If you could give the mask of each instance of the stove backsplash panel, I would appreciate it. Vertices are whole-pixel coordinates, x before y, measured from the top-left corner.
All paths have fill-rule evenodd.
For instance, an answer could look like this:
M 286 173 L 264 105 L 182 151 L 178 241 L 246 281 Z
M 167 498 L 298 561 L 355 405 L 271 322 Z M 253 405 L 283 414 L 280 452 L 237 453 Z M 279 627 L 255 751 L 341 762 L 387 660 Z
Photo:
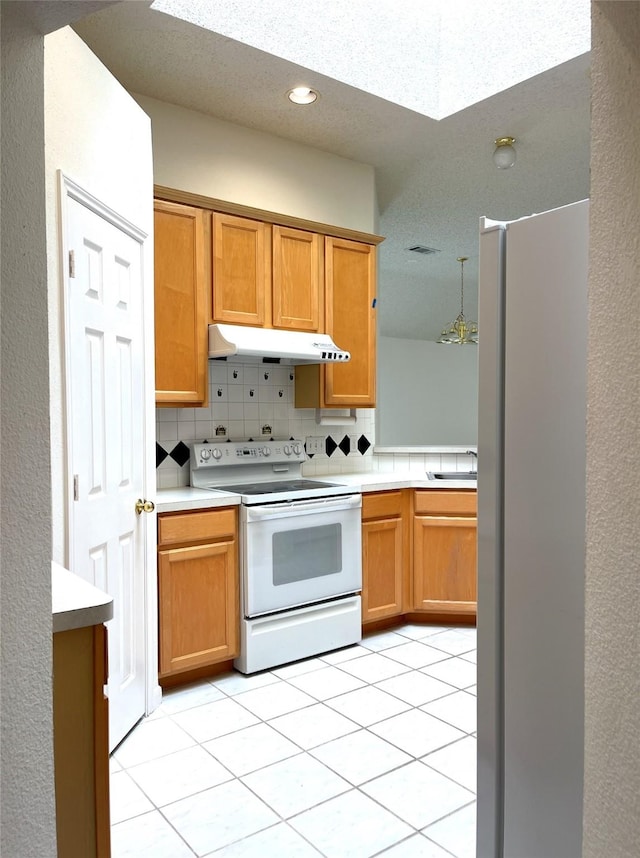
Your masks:
M 316 409 L 295 409 L 293 405 L 294 395 L 294 369 L 287 366 L 209 361 L 209 406 L 205 408 L 156 408 L 156 459 L 158 488 L 171 488 L 189 485 L 189 445 L 195 441 L 256 440 L 263 438 L 322 438 L 323 453 L 314 453 L 302 468 L 307 476 L 344 472 L 372 470 L 372 454 L 375 437 L 375 409 L 357 409 L 355 424 L 340 426 L 324 426 L 316 424 Z

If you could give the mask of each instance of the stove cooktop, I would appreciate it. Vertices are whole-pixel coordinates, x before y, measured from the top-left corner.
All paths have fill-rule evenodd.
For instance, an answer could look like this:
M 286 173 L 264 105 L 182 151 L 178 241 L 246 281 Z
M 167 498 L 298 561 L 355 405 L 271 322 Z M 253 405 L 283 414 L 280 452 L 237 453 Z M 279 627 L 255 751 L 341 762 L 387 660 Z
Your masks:
M 305 478 L 301 471 L 302 465 L 308 458 L 301 438 L 275 441 L 211 442 L 194 443 L 191 448 L 191 485 L 196 488 L 234 493 L 242 496 L 243 505 L 284 502 L 357 493 L 358 489 L 353 489 L 339 482 Z
M 277 493 L 306 491 L 319 488 L 343 487 L 340 484 L 306 479 L 296 479 L 294 480 L 280 480 L 228 485 L 213 485 L 209 488 L 219 490 L 246 495 L 259 495 Z

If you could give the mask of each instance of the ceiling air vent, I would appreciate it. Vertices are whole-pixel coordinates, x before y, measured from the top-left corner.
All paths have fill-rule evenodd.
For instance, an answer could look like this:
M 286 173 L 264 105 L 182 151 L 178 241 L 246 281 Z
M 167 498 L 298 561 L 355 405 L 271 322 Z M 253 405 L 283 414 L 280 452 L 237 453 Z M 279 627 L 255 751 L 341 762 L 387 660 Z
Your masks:
M 409 251 L 425 255 L 431 255 L 440 252 L 439 249 L 434 248 L 417 244 L 419 245 L 414 245 L 408 248 Z

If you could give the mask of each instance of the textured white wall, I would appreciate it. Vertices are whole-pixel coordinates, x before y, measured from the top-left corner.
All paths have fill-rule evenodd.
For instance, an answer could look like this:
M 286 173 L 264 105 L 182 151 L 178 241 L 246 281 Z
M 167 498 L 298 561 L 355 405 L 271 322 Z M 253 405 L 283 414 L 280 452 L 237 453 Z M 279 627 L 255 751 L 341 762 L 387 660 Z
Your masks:
M 148 234 L 153 232 L 153 186 L 150 121 L 134 100 L 71 29 L 65 28 L 45 37 L 45 162 L 46 168 L 49 298 L 51 425 L 53 514 L 53 558 L 62 564 L 66 563 L 66 471 L 64 425 L 63 312 L 59 258 L 58 170 Z M 151 239 L 146 244 L 144 265 L 150 276 L 153 262 Z
M 378 408 L 376 412 L 376 444 L 383 447 L 407 446 L 464 446 L 475 447 L 477 442 L 478 382 L 477 376 L 478 350 L 472 346 L 463 347 L 441 345 L 433 342 L 384 337 L 380 337 L 378 347 Z
M 2 636 L 0 671 L 0 785 L 1 801 L 0 854 L 7 858 L 33 856 L 52 858 L 56 853 L 52 745 L 51 656 L 51 502 L 48 479 L 49 461 L 49 410 L 46 277 L 42 37 L 18 19 L 23 4 L 1 4 L 2 257 L 1 278 L 1 461 L 2 499 L 0 513 L 1 590 L 0 621 Z
M 374 167 L 333 155 L 265 133 L 259 132 L 213 118 L 197 112 L 136 94 L 136 99 L 152 119 L 154 158 L 154 179 L 157 184 L 257 208 L 366 232 L 375 232 L 377 219 Z
M 590 251 L 587 472 L 586 653 L 584 858 L 637 858 L 640 846 L 640 703 L 640 514 L 640 243 L 640 112 L 638 98 L 640 87 L 640 2 L 593 2 L 592 73 L 591 247 Z

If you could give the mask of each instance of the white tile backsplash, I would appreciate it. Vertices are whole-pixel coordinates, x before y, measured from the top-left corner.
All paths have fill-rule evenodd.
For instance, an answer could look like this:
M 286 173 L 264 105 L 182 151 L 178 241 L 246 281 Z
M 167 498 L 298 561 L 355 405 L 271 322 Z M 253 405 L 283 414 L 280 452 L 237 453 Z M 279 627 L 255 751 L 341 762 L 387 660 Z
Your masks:
M 378 472 L 409 471 L 417 474 L 429 471 L 462 471 L 474 469 L 476 464 L 474 457 L 461 452 L 413 453 L 399 451 L 373 454 L 375 439 L 375 409 L 356 409 L 356 425 L 326 426 L 316 424 L 316 409 L 294 409 L 294 369 L 286 366 L 209 361 L 209 406 L 205 408 L 156 408 L 156 437 L 160 450 L 169 454 L 157 468 L 157 484 L 159 488 L 171 488 L 189 485 L 189 462 L 181 466 L 170 455 L 180 441 L 188 446 L 195 441 L 220 439 L 242 440 L 265 437 L 261 429 L 266 425 L 271 427 L 270 437 L 281 438 L 319 436 L 339 444 L 345 436 L 365 437 L 370 445 L 364 454 L 359 451 L 346 454 L 338 447 L 331 456 L 319 453 L 305 463 L 303 470 L 307 476 L 359 472 Z
M 443 454 L 441 457 L 441 467 L 440 465 L 442 471 L 457 471 L 457 454 Z
M 179 440 L 178 435 L 178 431 L 177 420 L 174 419 L 172 422 L 160 422 L 157 417 L 156 430 L 156 439 L 161 442 L 164 441 L 172 441 L 176 442 Z M 157 413 L 161 411 L 161 409 L 157 409 Z
M 359 451 L 347 455 L 338 447 L 331 456 L 318 453 L 304 465 L 304 472 L 309 475 L 373 470 L 373 446 L 375 439 L 375 413 L 373 409 L 358 409 L 356 425 L 330 426 L 317 425 L 315 409 L 294 409 L 294 369 L 286 366 L 209 361 L 209 406 L 205 408 L 156 408 L 156 439 L 160 448 L 168 454 L 157 467 L 157 482 L 159 489 L 189 485 L 189 462 L 181 466 L 170 455 L 179 442 L 189 445 L 195 441 L 222 439 L 241 440 L 263 438 L 262 426 L 271 426 L 270 437 L 281 438 L 316 436 L 330 437 L 339 445 L 345 435 L 365 436 L 370 445 L 364 454 Z
M 165 422 L 169 423 L 173 423 L 177 422 L 177 413 L 178 409 L 174 408 L 156 408 L 156 421 L 160 423 Z
M 410 462 L 410 454 L 394 454 L 394 470 L 399 471 L 405 471 L 409 470 Z

